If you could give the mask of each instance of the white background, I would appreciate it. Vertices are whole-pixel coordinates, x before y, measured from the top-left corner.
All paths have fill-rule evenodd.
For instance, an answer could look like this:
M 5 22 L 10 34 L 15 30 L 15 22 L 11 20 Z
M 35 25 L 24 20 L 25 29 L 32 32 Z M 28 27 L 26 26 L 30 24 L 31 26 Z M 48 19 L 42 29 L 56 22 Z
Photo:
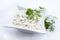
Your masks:
M 0 0 L 0 40 L 60 40 L 60 24 L 59 26 L 60 22 L 60 0 Z M 47 11 L 46 15 L 47 14 L 51 14 L 56 16 L 57 17 L 56 21 L 55 30 L 54 32 L 48 32 L 45 34 L 31 34 L 19 32 L 18 30 L 11 28 L 7 28 L 3 27 L 6 25 L 4 24 L 10 23 L 9 19 L 10 20 L 13 14 L 14 15 L 17 11 L 17 5 L 21 6 L 25 8 L 29 8 L 30 7 L 34 9 L 39 7 L 40 5 L 45 7 L 45 8 Z

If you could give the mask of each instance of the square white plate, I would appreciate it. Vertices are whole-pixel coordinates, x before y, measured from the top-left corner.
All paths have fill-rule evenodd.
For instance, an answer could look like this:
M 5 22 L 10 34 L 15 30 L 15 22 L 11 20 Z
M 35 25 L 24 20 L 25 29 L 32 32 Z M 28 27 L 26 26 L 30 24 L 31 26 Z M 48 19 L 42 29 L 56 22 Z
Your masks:
M 5 25 L 5 27 L 14 28 L 20 29 L 22 31 L 32 33 L 46 33 L 46 31 L 44 25 L 44 15 L 42 18 L 42 27 L 40 29 L 42 30 L 31 30 L 30 28 L 26 28 L 21 26 L 16 26 L 12 24 L 12 21 L 14 17 L 16 14 L 14 14 L 14 16 L 13 14 L 9 20 L 9 23 Z M 23 10 L 20 10 L 17 12 L 21 11 L 25 11 Z M 8 22 L 8 21 L 7 20 L 7 22 Z

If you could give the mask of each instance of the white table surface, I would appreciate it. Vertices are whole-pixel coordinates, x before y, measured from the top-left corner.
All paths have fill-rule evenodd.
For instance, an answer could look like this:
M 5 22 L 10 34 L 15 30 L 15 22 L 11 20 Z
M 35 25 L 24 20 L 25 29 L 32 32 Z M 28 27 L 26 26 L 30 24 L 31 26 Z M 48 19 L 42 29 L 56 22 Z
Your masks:
M 60 0 L 0 0 L 0 40 L 60 40 L 60 24 L 59 26 L 60 22 Z M 14 15 L 16 13 L 17 9 L 17 5 L 19 5 L 26 8 L 32 7 L 30 8 L 36 8 L 40 5 L 44 6 L 47 10 L 47 13 L 45 14 L 51 14 L 56 16 L 57 17 L 56 21 L 55 30 L 54 32 L 46 32 L 46 34 L 32 34 L 20 32 L 19 30 L 11 28 L 7 28 L 3 27 L 6 25 L 4 24 L 9 24 L 10 22 L 11 17 L 14 17 L 11 15 Z

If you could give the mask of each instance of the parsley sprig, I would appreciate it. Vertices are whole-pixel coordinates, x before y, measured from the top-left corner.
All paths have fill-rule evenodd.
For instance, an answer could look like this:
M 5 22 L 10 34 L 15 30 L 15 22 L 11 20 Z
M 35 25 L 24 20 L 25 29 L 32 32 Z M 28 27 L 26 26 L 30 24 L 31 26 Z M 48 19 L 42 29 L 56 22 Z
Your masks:
M 44 8 L 43 7 L 39 7 L 39 10 L 34 9 L 34 10 L 30 8 L 27 9 L 26 14 L 28 19 L 32 20 L 36 20 L 36 22 L 39 20 L 37 19 L 43 15 L 40 14 L 41 12 Z
M 54 21 L 55 17 L 53 16 L 46 16 L 44 22 L 46 30 L 48 29 L 50 31 L 54 31 L 54 27 L 55 19 Z

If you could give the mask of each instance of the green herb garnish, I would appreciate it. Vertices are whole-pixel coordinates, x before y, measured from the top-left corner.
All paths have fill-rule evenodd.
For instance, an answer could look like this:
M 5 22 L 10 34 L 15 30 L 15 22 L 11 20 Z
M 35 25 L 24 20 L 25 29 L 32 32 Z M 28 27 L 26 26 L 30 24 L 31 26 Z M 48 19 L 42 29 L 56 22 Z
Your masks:
M 45 8 L 40 6 L 40 7 L 38 8 L 43 9 Z
M 31 20 L 35 20 L 37 22 L 39 17 L 41 17 L 41 13 L 40 15 L 41 11 L 42 10 L 38 10 L 34 9 L 34 10 L 30 8 L 28 8 L 26 12 L 27 18 Z M 39 9 L 44 9 L 41 7 L 39 7 Z
M 29 16 L 33 15 L 33 11 L 30 7 L 28 10 L 27 8 L 26 14 Z
M 26 14 L 28 19 L 34 19 L 33 10 L 34 9 L 29 8 L 28 10 L 27 8 Z
M 46 30 L 48 29 L 50 31 L 54 31 L 54 25 L 55 21 L 53 16 L 46 16 L 44 22 Z

